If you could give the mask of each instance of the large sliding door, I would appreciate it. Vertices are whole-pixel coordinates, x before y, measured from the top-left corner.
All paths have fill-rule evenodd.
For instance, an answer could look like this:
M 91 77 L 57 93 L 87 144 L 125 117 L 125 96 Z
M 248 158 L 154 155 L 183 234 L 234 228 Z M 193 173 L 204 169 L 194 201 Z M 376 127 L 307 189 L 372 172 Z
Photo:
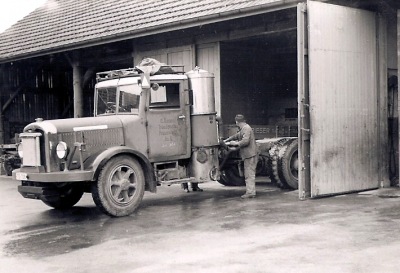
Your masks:
M 381 116 L 382 97 L 380 93 L 379 74 L 378 22 L 377 15 L 372 12 L 318 2 L 308 1 L 306 6 L 299 6 L 299 15 L 304 17 L 299 19 L 299 70 L 300 148 L 300 165 L 303 172 L 300 176 L 300 197 L 315 197 L 378 188 L 381 179 L 380 175 L 382 154 L 381 130 L 384 126 Z M 300 25 L 303 21 L 306 28 Z M 308 27 L 308 33 L 304 33 Z

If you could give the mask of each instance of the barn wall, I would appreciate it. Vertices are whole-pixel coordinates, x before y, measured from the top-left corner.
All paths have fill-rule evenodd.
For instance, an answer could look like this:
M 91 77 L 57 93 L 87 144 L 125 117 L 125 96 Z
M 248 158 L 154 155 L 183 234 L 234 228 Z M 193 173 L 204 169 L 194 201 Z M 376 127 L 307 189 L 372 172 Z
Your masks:
M 33 122 L 36 118 L 51 119 L 57 118 L 61 116 L 69 101 L 72 100 L 71 92 L 72 84 L 72 77 L 70 71 L 66 71 L 48 63 L 27 60 L 4 65 L 1 95 L 1 99 L 4 110 L 3 114 L 4 132 L 4 143 L 13 143 L 15 134 L 20 133 L 27 124 Z M 64 114 L 68 115 L 68 112 Z

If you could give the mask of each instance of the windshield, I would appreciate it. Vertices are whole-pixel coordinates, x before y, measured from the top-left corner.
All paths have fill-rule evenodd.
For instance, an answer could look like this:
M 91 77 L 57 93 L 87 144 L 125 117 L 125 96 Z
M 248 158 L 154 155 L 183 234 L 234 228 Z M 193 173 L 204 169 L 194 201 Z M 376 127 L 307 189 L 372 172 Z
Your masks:
M 117 101 L 117 94 L 118 96 L 117 88 L 115 87 L 97 88 L 97 102 L 96 111 L 97 115 L 112 114 L 138 114 L 140 95 L 140 87 L 137 85 L 127 85 L 118 87 L 119 94 L 118 104 Z

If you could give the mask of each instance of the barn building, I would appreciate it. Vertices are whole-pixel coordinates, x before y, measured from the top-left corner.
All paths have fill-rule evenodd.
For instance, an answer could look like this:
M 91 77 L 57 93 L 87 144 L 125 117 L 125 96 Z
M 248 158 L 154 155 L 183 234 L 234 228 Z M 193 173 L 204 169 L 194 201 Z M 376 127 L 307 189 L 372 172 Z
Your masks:
M 397 84 L 400 50 L 400 4 L 393 0 L 314 1 L 296 0 L 223 0 L 217 1 L 201 0 L 111 1 L 49 0 L 45 4 L 0 34 L 0 143 L 13 143 L 15 135 L 36 118 L 51 119 L 91 116 L 93 112 L 93 92 L 96 72 L 136 66 L 144 57 L 151 57 L 165 63 L 184 65 L 187 72 L 197 66 L 215 74 L 216 110 L 222 118 L 225 135 L 233 129 L 235 113 L 243 113 L 259 138 L 282 136 L 297 136 L 299 140 L 299 198 L 314 197 L 391 186 L 391 179 L 398 177 L 398 119 Z

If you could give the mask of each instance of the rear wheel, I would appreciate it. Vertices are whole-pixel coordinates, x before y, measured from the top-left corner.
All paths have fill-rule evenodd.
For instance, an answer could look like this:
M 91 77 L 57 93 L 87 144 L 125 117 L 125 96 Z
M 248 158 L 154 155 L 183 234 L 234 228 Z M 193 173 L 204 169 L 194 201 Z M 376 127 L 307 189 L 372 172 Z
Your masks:
M 44 196 L 41 198 L 42 202 L 51 207 L 62 210 L 63 209 L 68 209 L 72 207 L 77 203 L 78 203 L 82 196 L 84 192 L 82 187 L 78 185 L 76 185 L 66 184 L 65 186 L 59 187 L 55 189 L 60 194 L 56 196 Z
M 299 170 L 298 161 L 298 140 L 296 139 L 282 149 L 279 154 L 278 165 L 278 173 L 280 180 L 284 182 L 289 188 L 294 189 L 298 189 L 298 168 Z
M 145 188 L 145 180 L 143 171 L 139 162 L 135 159 L 128 156 L 118 156 L 108 161 L 101 171 L 97 182 L 92 186 L 92 196 L 95 203 L 102 212 L 111 216 L 126 216 L 133 213 L 138 207 L 143 197 Z
M 279 154 L 283 146 L 287 144 L 290 140 L 291 142 L 293 140 L 289 138 L 283 138 L 278 141 L 269 149 L 268 153 L 268 157 L 267 170 L 272 183 L 276 183 L 278 187 L 283 188 L 288 188 L 288 186 L 285 182 L 285 181 L 280 178 L 279 173 Z

